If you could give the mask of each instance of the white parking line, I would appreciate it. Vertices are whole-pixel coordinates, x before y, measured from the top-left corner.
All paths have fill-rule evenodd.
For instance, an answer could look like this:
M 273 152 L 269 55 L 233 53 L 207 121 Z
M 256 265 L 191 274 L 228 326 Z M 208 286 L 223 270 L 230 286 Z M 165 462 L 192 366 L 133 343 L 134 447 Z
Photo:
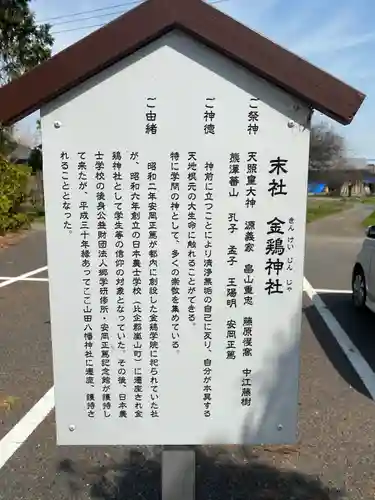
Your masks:
M 336 340 L 363 382 L 373 399 L 375 399 L 375 374 L 356 348 L 338 322 L 318 295 L 318 291 L 313 288 L 308 281 L 304 277 L 303 288 L 330 330 Z M 14 454 L 43 421 L 53 409 L 55 404 L 54 397 L 54 388 L 52 387 L 14 427 L 0 441 L 0 470 L 5 464 Z M 24 280 L 33 275 L 44 271 L 47 266 L 8 280 L 3 283 L 0 283 L 0 287 L 9 285 L 15 282 Z M 339 293 L 346 293 L 346 291 L 332 291 Z M 326 290 L 320 293 L 333 293 Z
M 28 438 L 37 427 L 39 426 L 54 407 L 54 389 L 52 387 L 31 409 L 0 441 L 0 470 L 17 450 Z M 5 278 L 4 282 L 0 283 L 0 288 L 7 286 L 20 281 L 24 281 L 35 275 L 47 270 L 47 266 L 42 267 L 28 272 L 15 277 Z
M 31 409 L 0 441 L 0 470 L 5 464 L 28 438 L 44 420 L 52 410 L 54 407 L 54 388 L 52 387 Z
M 310 299 L 329 329 L 344 353 L 367 389 L 373 399 L 375 399 L 375 373 L 373 371 L 337 320 L 329 310 L 327 306 L 318 294 L 317 290 L 313 288 L 306 278 L 304 278 L 303 285 L 304 290 Z
M 0 283 L 0 288 L 8 286 L 14 283 L 19 281 L 24 280 L 24 279 L 40 273 L 44 271 L 48 268 L 48 266 L 44 266 L 42 267 L 28 272 L 15 277 L 10 278 L 5 281 Z

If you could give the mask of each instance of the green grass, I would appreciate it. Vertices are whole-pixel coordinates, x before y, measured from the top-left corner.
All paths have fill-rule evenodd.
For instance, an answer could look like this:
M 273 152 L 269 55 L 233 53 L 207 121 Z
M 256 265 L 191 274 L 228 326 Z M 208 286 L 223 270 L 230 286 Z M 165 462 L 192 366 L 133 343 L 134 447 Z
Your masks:
M 34 208 L 28 210 L 27 213 L 29 218 L 31 222 L 37 222 L 44 223 L 45 221 L 45 212 L 43 208 L 33 207 Z
M 362 225 L 365 227 L 372 226 L 370 225 L 375 225 L 375 209 L 367 218 L 363 220 Z
M 338 213 L 344 210 L 351 208 L 352 204 L 349 200 L 341 198 L 335 199 L 318 199 L 308 199 L 307 206 L 307 212 L 306 219 L 307 223 L 308 223 L 321 218 Z
M 38 215 L 34 217 L 33 222 L 36 222 L 45 223 L 45 216 L 44 214 L 42 215 Z
M 363 198 L 361 201 L 361 203 L 366 204 L 371 204 L 375 205 L 375 196 L 368 196 L 370 197 Z

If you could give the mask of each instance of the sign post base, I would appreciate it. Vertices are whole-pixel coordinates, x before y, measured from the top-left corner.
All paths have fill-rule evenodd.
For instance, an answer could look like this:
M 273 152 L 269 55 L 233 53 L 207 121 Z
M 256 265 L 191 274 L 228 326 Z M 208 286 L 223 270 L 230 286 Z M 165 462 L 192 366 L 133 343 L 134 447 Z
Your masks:
M 195 500 L 195 450 L 189 447 L 167 446 L 163 448 L 162 457 L 162 500 Z

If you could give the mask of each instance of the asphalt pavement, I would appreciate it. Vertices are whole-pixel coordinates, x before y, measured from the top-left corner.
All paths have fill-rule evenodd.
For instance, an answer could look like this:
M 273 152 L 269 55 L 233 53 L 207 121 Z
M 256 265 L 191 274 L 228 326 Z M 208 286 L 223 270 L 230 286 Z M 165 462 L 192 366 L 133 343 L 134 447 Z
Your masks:
M 368 311 L 359 313 L 353 309 L 350 295 L 352 271 L 356 256 L 361 248 L 365 234 L 365 230 L 360 223 L 374 210 L 374 206 L 370 206 L 363 204 L 359 204 L 351 210 L 342 212 L 326 219 L 322 219 L 308 225 L 306 240 L 305 275 L 312 286 L 319 292 L 322 299 L 371 368 L 375 371 L 375 344 L 374 339 L 375 327 L 375 319 L 373 314 Z
M 223 450 L 219 447 L 199 449 L 197 453 L 197 499 L 240 499 L 356 500 L 375 497 L 375 406 L 362 382 L 308 298 L 305 296 L 302 329 L 299 417 L 299 443 L 294 446 L 232 448 Z M 56 447 L 53 410 L 0 470 L 0 500 L 101 499 L 105 500 L 136 499 L 160 499 L 160 449 L 131 450 L 123 447 Z M 16 282 L 0 289 L 0 396 L 12 396 L 12 408 L 0 410 L 0 464 L 2 438 L 20 421 L 53 384 L 48 299 L 48 281 L 30 281 Z M 305 275 L 314 288 L 332 290 L 320 294 L 371 366 L 375 367 L 375 353 L 371 345 L 371 315 L 356 316 L 349 303 L 350 268 L 363 239 L 362 230 L 334 231 L 331 219 L 321 230 L 315 225 L 310 227 L 307 235 Z M 2 278 L 20 275 L 46 266 L 45 233 L 39 227 L 16 245 L 0 251 L 0 274 Z M 36 273 L 33 278 L 47 277 L 47 272 Z M 353 222 L 341 222 L 341 226 L 353 226 Z M 348 213 L 354 220 L 359 214 Z
M 18 276 L 28 272 L 32 270 L 40 268 L 47 265 L 46 237 L 45 232 L 44 225 L 36 224 L 31 231 L 24 232 L 17 244 L 13 244 L 3 249 L 0 249 L 0 280 L 5 277 Z
M 359 204 L 352 209 L 347 210 L 326 218 L 315 221 L 307 225 L 305 264 L 305 275 L 315 289 L 349 290 L 351 286 L 351 274 L 356 255 L 360 249 L 365 235 L 365 229 L 360 224 L 374 209 L 373 205 Z

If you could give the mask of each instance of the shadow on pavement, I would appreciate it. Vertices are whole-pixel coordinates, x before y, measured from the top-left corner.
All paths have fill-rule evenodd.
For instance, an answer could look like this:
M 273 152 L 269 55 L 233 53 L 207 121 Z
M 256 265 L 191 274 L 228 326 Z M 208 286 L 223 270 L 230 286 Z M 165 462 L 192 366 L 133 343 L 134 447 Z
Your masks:
M 354 308 L 351 301 L 351 295 L 347 293 L 321 293 L 320 297 L 353 343 L 360 352 L 371 368 L 375 371 L 375 316 L 369 311 L 358 312 Z M 372 399 L 366 388 L 344 353 L 321 317 L 313 305 L 310 305 L 304 308 L 304 312 L 315 336 L 331 362 L 335 368 L 348 383 L 360 393 Z
M 235 446 L 196 446 L 196 500 L 344 500 L 345 496 L 342 491 L 324 485 L 318 477 L 308 475 L 301 471 L 297 471 L 284 455 L 286 446 L 273 446 L 272 455 L 265 454 L 265 447 Z M 60 463 L 58 476 L 63 475 L 64 489 L 67 481 L 71 498 L 88 498 L 100 500 L 159 500 L 161 496 L 161 467 L 160 462 L 162 447 L 116 447 L 119 454 L 116 458 L 107 454 L 104 462 L 72 460 L 67 458 Z M 252 420 L 254 414 L 250 411 L 244 420 L 242 433 L 244 442 L 264 442 L 271 429 L 276 429 L 280 411 L 293 418 L 290 405 L 295 403 L 290 397 L 297 383 L 298 371 L 298 353 L 296 343 L 287 329 L 278 331 L 275 337 L 280 344 L 274 345 L 263 357 L 263 363 L 252 375 L 260 391 L 265 397 L 260 409 L 262 418 L 257 421 Z M 297 332 L 300 327 L 300 308 L 290 317 L 290 328 Z
M 206 448 L 196 448 L 196 500 L 293 500 L 344 500 L 345 496 L 344 492 L 324 486 L 319 479 L 292 470 L 280 470 L 259 460 L 254 452 L 249 457 L 244 454 L 240 457 L 227 453 L 223 455 L 206 453 Z M 101 500 L 128 500 L 132 499 L 153 500 L 161 500 L 161 481 L 160 450 L 148 458 L 144 452 L 132 449 L 123 463 L 89 469 L 81 469 L 71 461 L 66 460 L 61 463 L 59 472 L 67 473 L 72 499 L 89 482 L 89 498 Z

